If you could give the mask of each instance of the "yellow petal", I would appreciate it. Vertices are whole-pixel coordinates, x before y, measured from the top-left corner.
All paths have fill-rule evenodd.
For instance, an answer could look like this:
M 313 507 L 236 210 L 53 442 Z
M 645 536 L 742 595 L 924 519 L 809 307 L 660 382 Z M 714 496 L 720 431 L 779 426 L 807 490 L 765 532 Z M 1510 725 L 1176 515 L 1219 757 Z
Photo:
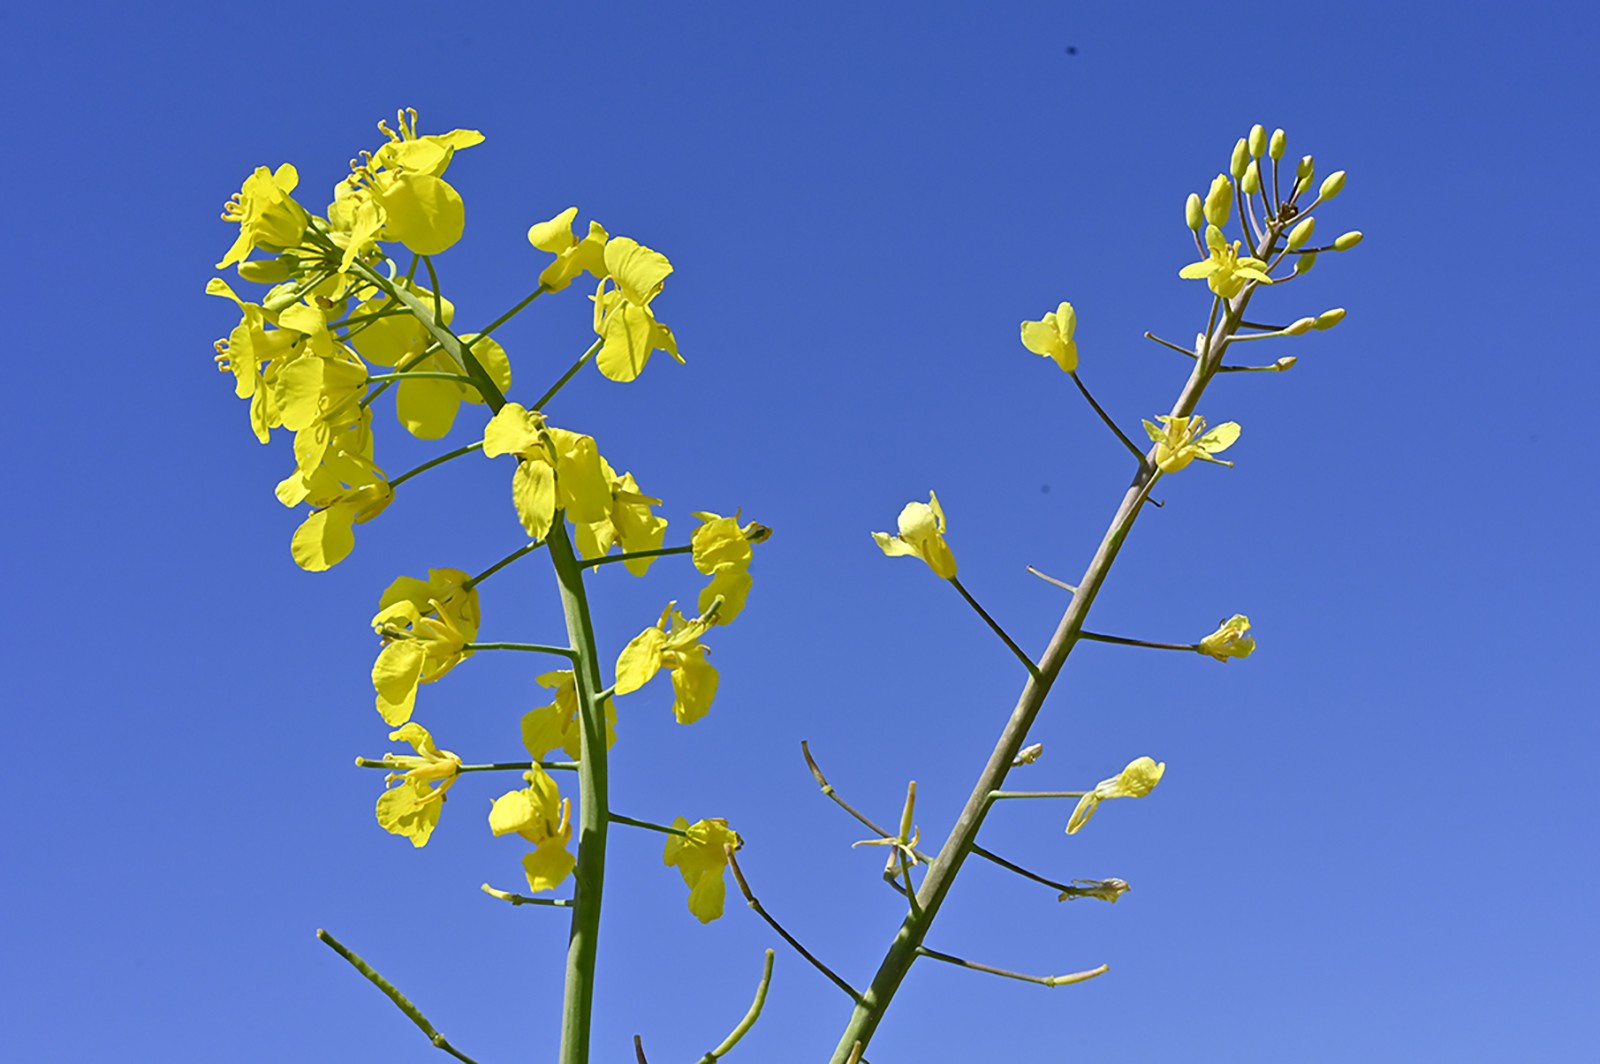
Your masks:
M 513 478 L 513 501 L 520 520 L 530 539 L 541 540 L 547 535 L 553 521 L 556 508 L 556 477 L 550 466 L 538 459 L 528 459 L 521 462 Z
M 540 843 L 535 850 L 521 858 L 530 890 L 536 893 L 554 889 L 571 874 L 576 864 L 576 858 L 565 849 L 566 841 L 558 837 L 552 837 Z
M 658 626 L 646 629 L 626 646 L 619 656 L 616 668 L 616 694 L 623 695 L 642 688 L 660 669 L 662 651 L 666 640 L 666 634 Z

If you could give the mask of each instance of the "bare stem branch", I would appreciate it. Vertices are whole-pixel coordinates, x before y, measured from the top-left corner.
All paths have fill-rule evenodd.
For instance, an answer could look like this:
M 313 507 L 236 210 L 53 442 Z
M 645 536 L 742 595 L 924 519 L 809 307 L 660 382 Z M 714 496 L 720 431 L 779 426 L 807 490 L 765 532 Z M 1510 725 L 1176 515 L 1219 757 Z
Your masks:
M 725 846 L 724 849 L 730 869 L 740 890 L 750 907 L 787 943 L 815 968 L 858 1003 L 861 996 L 854 988 L 808 950 L 767 912 L 753 894 L 739 865 L 732 846 Z
M 1109 966 L 1104 964 L 1094 969 L 1059 976 L 1039 977 L 982 964 L 920 946 L 916 950 L 919 955 L 968 969 L 1011 979 L 1052 987 L 1082 982 L 1102 974 L 1109 970 Z
M 382 992 L 420 1029 L 434 1046 L 466 1064 L 477 1064 L 472 1059 L 457 1049 L 434 1027 L 413 1003 L 399 990 L 358 955 L 351 951 L 325 930 L 317 929 L 317 938 L 339 955 Z

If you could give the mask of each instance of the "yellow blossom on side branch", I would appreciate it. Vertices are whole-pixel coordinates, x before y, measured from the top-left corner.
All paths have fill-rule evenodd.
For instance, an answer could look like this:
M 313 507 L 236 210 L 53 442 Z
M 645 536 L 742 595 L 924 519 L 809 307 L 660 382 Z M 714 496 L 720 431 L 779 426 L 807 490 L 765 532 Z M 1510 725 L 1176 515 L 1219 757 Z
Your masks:
M 245 260 L 251 251 L 259 247 L 272 251 L 297 245 L 309 224 L 309 214 L 290 195 L 298 184 L 298 173 L 294 166 L 284 163 L 275 172 L 259 166 L 244 182 L 241 188 L 224 206 L 222 219 L 240 225 L 240 232 L 235 242 L 216 267 L 220 269 Z
M 752 583 L 748 570 L 753 557 L 752 545 L 770 538 L 771 530 L 755 521 L 741 527 L 738 514 L 728 517 L 709 512 L 696 512 L 694 516 L 702 522 L 691 536 L 692 560 L 698 571 L 713 578 L 699 595 L 697 606 L 704 615 L 720 596 L 722 603 L 710 621 L 718 625 L 731 623 L 742 610 Z
M 904 507 L 898 517 L 898 534 L 894 536 L 883 532 L 872 532 L 873 539 L 886 556 L 913 556 L 923 559 L 937 575 L 944 579 L 953 579 L 957 574 L 957 565 L 952 553 L 944 538 L 946 523 L 944 513 L 935 493 L 930 491 L 930 501 L 926 504 L 913 501 Z
M 1256 641 L 1246 634 L 1251 627 L 1248 618 L 1243 615 L 1235 615 L 1228 620 L 1221 622 L 1217 630 L 1201 639 L 1198 645 L 1198 652 L 1225 663 L 1229 658 L 1248 658 L 1256 648 Z
M 603 254 L 609 233 L 597 221 L 590 220 L 588 234 L 580 240 L 571 229 L 579 208 L 568 208 L 550 220 L 534 224 L 528 231 L 527 238 L 536 249 L 554 254 L 558 257 L 539 275 L 540 286 L 551 292 L 563 290 L 581 273 L 586 272 L 598 280 L 608 276 Z
M 730 829 L 725 818 L 703 819 L 691 825 L 681 816 L 675 819 L 672 826 L 686 834 L 669 836 L 665 846 L 664 864 L 678 868 L 690 892 L 688 899 L 688 909 L 703 924 L 723 916 L 725 896 L 726 845 L 736 850 L 742 847 L 742 838 Z
M 386 791 L 378 798 L 375 812 L 379 824 L 388 832 L 406 837 L 418 848 L 425 846 L 439 820 L 446 793 L 458 777 L 461 759 L 452 752 L 438 749 L 429 733 L 419 724 L 411 722 L 390 733 L 389 740 L 410 742 L 415 751 L 414 755 L 387 753 L 384 760 L 396 763 L 407 770 L 385 776 Z
M 684 363 L 671 330 L 656 319 L 651 305 L 673 268 L 665 256 L 626 237 L 614 237 L 605 244 L 603 259 L 607 276 L 600 281 L 594 296 L 594 330 L 602 344 L 595 363 L 605 377 L 626 383 L 639 377 L 654 350 L 665 350 L 680 363 Z
M 555 689 L 554 701 L 549 705 L 535 708 L 524 715 L 520 724 L 523 743 L 533 758 L 543 760 L 550 751 L 559 748 L 575 761 L 581 757 L 581 723 L 579 717 L 579 706 L 573 670 L 556 670 L 537 677 L 536 682 L 542 687 Z M 605 704 L 606 745 L 608 749 L 616 742 L 615 727 L 617 716 L 614 698 L 607 698 Z
M 1235 241 L 1229 245 L 1217 225 L 1207 225 L 1206 242 L 1209 253 L 1207 258 L 1183 267 L 1178 275 L 1185 279 L 1205 279 L 1213 293 L 1223 299 L 1230 299 L 1239 294 L 1248 282 L 1272 284 L 1272 278 L 1265 272 L 1267 264 L 1259 259 L 1238 256 L 1241 241 Z
M 535 845 L 534 852 L 524 855 L 522 862 L 530 890 L 536 893 L 553 889 L 570 875 L 577 862 L 567 848 L 572 833 L 570 801 L 561 799 L 555 781 L 540 768 L 535 767 L 523 775 L 529 786 L 521 790 L 510 792 L 495 799 L 488 818 L 492 833 L 497 837 L 514 832 Z
M 613 547 L 620 546 L 624 554 L 658 550 L 663 544 L 668 521 L 653 512 L 651 507 L 661 505 L 662 500 L 644 494 L 631 473 L 617 475 L 602 455 L 600 459 L 602 477 L 610 486 L 610 509 L 606 516 L 595 521 L 575 522 L 575 545 L 580 557 L 586 560 L 604 557 Z M 630 573 L 643 577 L 656 559 L 648 557 L 628 560 L 623 563 Z
M 713 701 L 718 684 L 718 672 L 706 659 L 707 649 L 698 640 L 711 625 L 705 616 L 689 621 L 670 602 L 655 626 L 646 629 L 623 649 L 617 660 L 615 692 L 619 696 L 641 689 L 662 667 L 670 670 L 675 697 L 673 711 L 679 724 L 691 724 L 705 715 Z
M 465 647 L 475 639 L 480 621 L 477 591 L 463 588 L 468 575 L 457 569 L 430 570 L 427 583 L 403 576 L 387 589 L 372 623 L 375 631 L 386 641 L 372 668 L 377 710 L 387 723 L 395 726 L 408 721 L 413 710 L 418 684 L 438 681 L 472 653 Z
M 1103 780 L 1090 792 L 1082 797 L 1073 812 L 1066 827 L 1066 834 L 1074 834 L 1089 821 L 1100 801 L 1111 798 L 1128 797 L 1142 797 L 1150 793 L 1162 778 L 1166 766 L 1148 757 L 1140 757 L 1129 763 L 1118 776 Z
M 1232 467 L 1232 462 L 1216 459 L 1214 455 L 1230 447 L 1240 436 L 1241 428 L 1236 422 L 1225 422 L 1206 433 L 1206 420 L 1198 416 L 1175 417 L 1162 415 L 1155 419 L 1161 423 L 1159 427 L 1147 419 L 1142 422 L 1149 438 L 1157 444 L 1156 464 L 1163 473 L 1174 473 L 1183 469 L 1196 459 Z
M 576 524 L 600 521 L 611 517 L 613 498 L 605 464 L 592 437 L 549 426 L 541 412 L 528 410 L 517 403 L 506 403 L 485 426 L 483 454 L 491 458 L 511 453 L 521 460 L 513 477 L 513 504 L 528 536 L 537 540 L 545 538 L 559 508 Z
M 1076 324 L 1075 310 L 1070 302 L 1062 301 L 1055 311 L 1047 313 L 1040 321 L 1025 321 L 1021 323 L 1021 342 L 1026 349 L 1041 356 L 1053 358 L 1064 372 L 1075 372 L 1078 360 L 1077 346 L 1073 338 Z

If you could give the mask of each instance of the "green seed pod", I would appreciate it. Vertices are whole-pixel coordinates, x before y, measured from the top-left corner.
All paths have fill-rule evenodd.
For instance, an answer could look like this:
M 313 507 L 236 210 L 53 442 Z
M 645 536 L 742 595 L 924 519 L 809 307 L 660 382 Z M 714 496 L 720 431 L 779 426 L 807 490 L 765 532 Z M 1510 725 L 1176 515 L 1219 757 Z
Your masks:
M 1204 202 L 1203 212 L 1207 222 L 1220 228 L 1226 224 L 1230 216 L 1233 197 L 1233 185 L 1226 175 L 1219 174 L 1214 180 Z
M 1344 187 L 1347 172 L 1341 170 L 1335 172 L 1325 179 L 1319 192 L 1319 200 L 1330 200 L 1338 195 Z
M 1191 230 L 1198 233 L 1204 223 L 1204 218 L 1202 200 L 1198 194 L 1190 193 L 1185 206 L 1186 224 Z
M 1297 256 L 1293 270 L 1294 274 L 1298 275 L 1307 273 L 1314 267 L 1317 257 L 1317 252 L 1308 252 Z
M 1292 251 L 1297 250 L 1306 244 L 1313 233 L 1315 225 L 1314 218 L 1306 218 L 1297 225 L 1290 233 L 1287 244 L 1287 248 Z
M 1306 317 L 1297 320 L 1285 328 L 1284 332 L 1292 336 L 1298 336 L 1303 335 L 1308 332 L 1315 326 L 1317 319 L 1312 317 Z
M 1346 308 L 1336 308 L 1327 311 L 1318 316 L 1315 320 L 1314 328 L 1320 331 L 1329 329 L 1340 323 L 1346 315 Z
M 1358 245 L 1363 238 L 1363 233 L 1359 231 L 1350 231 L 1339 236 L 1333 243 L 1333 249 L 1337 252 L 1347 251 Z
M 1271 136 L 1268 153 L 1274 161 L 1282 160 L 1286 150 L 1286 132 L 1281 128 L 1277 128 Z
M 1230 166 L 1230 173 L 1235 179 L 1242 178 L 1250 155 L 1246 139 L 1242 138 L 1237 141 L 1232 156 Z
M 1256 160 L 1251 160 L 1241 180 L 1241 188 L 1246 195 L 1253 195 L 1259 192 L 1261 187 L 1259 165 Z

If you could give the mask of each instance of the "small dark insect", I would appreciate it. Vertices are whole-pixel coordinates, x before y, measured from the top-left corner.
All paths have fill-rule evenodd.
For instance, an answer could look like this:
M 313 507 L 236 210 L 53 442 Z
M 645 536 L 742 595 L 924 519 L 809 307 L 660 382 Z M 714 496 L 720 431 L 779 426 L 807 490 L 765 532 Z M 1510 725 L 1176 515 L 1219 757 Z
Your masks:
M 1074 46 L 1069 45 L 1064 49 L 1068 55 L 1074 55 L 1078 54 L 1078 49 Z

